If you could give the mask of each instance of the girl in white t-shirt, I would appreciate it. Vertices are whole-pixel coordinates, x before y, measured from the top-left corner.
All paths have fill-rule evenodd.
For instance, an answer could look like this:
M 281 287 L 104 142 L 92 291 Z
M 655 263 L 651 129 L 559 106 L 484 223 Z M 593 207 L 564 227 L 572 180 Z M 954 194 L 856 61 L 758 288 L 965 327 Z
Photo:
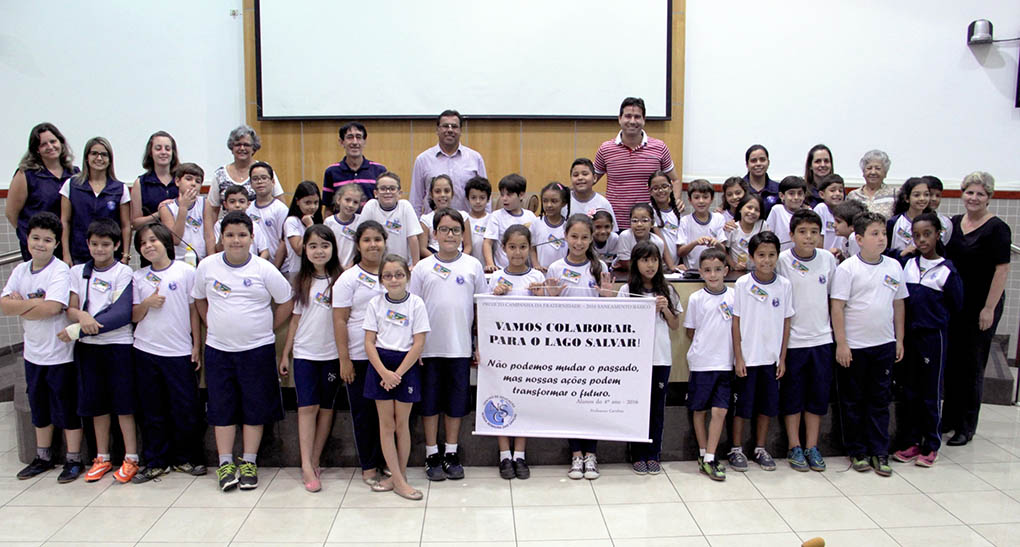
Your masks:
M 594 230 L 593 235 L 593 246 L 598 257 L 607 264 L 612 264 L 616 259 L 619 240 L 619 235 L 613 229 L 615 221 L 611 212 L 604 210 L 597 210 L 592 217 L 593 226 Z
M 725 232 L 729 232 L 736 228 L 736 225 L 739 220 L 739 204 L 746 196 L 751 194 L 747 184 L 741 177 L 728 177 L 722 185 L 723 198 L 720 208 L 716 211 L 721 213 L 726 221 L 724 228 Z
M 292 284 L 294 288 L 294 306 L 279 367 L 280 376 L 287 376 L 291 369 L 289 357 L 293 349 L 294 382 L 297 395 L 299 440 L 303 483 L 309 493 L 321 490 L 319 461 L 333 420 L 335 400 L 340 383 L 338 354 L 333 335 L 331 293 L 333 285 L 342 272 L 337 253 L 336 241 L 332 231 L 323 225 L 315 223 L 304 232 L 300 260 L 300 268 Z
M 412 405 L 421 400 L 421 382 L 417 363 L 425 344 L 426 335 L 430 329 L 427 311 L 423 299 L 407 291 L 410 272 L 406 259 L 399 255 L 387 254 L 380 264 L 380 278 L 387 292 L 374 298 L 368 305 L 363 326 L 365 334 L 365 351 L 371 364 L 365 382 L 365 397 L 375 399 L 380 419 L 380 442 L 385 459 L 392 476 L 372 485 L 372 491 L 393 491 L 405 499 L 422 500 L 422 492 L 413 488 L 406 480 L 406 468 L 410 450 L 410 437 L 408 420 Z
M 650 202 L 655 210 L 655 214 L 652 231 L 662 239 L 665 244 L 664 252 L 668 253 L 673 263 L 678 265 L 677 248 L 677 243 L 679 235 L 680 210 L 677 205 L 672 183 L 666 174 L 660 171 L 656 171 L 649 178 L 649 186 Z
M 634 297 L 653 296 L 656 301 L 655 332 L 653 340 L 652 372 L 649 430 L 650 443 L 630 443 L 630 453 L 633 460 L 633 471 L 640 475 L 661 473 L 660 457 L 664 420 L 665 398 L 669 380 L 672 358 L 670 331 L 679 329 L 682 310 L 676 293 L 665 280 L 662 260 L 656 247 L 649 241 L 637 243 L 631 254 L 631 269 L 627 284 L 621 287 L 619 297 Z
M 438 252 L 438 244 L 433 223 L 436 210 L 449 207 L 454 193 L 452 181 L 449 176 L 443 174 L 432 177 L 429 188 L 428 200 L 430 211 L 422 215 L 419 220 L 422 230 L 418 236 L 420 255 L 422 259 Z M 465 254 L 472 255 L 472 240 L 468 223 L 463 226 L 461 249 Z M 467 212 L 461 212 L 462 216 L 467 217 Z
M 754 263 L 750 260 L 749 245 L 750 238 L 764 229 L 765 221 L 760 218 L 762 207 L 762 201 L 759 195 L 751 193 L 745 196 L 737 206 L 738 223 L 736 228 L 727 233 L 727 265 L 731 271 L 754 270 Z
M 339 190 L 335 191 L 332 206 L 334 213 L 324 219 L 324 224 L 333 231 L 337 242 L 338 256 L 342 267 L 346 270 L 350 268 L 355 250 L 355 234 L 361 220 L 358 212 L 364 192 L 359 184 L 349 183 L 341 186 Z
M 567 251 L 564 236 L 565 220 L 563 210 L 566 216 L 570 216 L 570 192 L 566 187 L 557 182 L 551 182 L 541 190 L 540 195 L 542 206 L 540 220 L 532 222 L 530 228 L 532 244 L 530 248 L 530 257 L 532 266 L 544 273 L 548 266 L 556 260 L 564 257 Z
M 297 187 L 293 195 L 287 217 L 284 223 L 283 234 L 286 242 L 285 251 L 281 249 L 279 252 L 285 252 L 285 257 L 281 271 L 291 280 L 297 275 L 301 268 L 301 256 L 303 248 L 303 237 L 306 229 L 313 225 L 322 223 L 322 217 L 320 205 L 320 195 L 318 185 L 310 181 L 302 181 Z
M 655 212 L 652 206 L 647 203 L 636 203 L 631 207 L 630 212 L 631 227 L 623 231 L 620 235 L 616 262 L 612 265 L 615 270 L 627 271 L 630 266 L 631 251 L 638 242 L 649 241 L 655 245 L 663 258 L 664 266 L 667 271 L 673 272 L 675 268 L 671 255 L 662 238 L 652 232 L 653 220 Z

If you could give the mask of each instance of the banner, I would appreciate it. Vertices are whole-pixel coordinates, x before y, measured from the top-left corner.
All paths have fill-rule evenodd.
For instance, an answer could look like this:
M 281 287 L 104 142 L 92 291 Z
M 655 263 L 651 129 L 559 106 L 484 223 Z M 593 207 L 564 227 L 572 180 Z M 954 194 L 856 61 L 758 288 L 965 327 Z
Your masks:
M 485 435 L 590 439 L 647 442 L 648 436 L 655 304 L 653 298 L 599 298 L 476 296 L 479 354 L 475 434 Z

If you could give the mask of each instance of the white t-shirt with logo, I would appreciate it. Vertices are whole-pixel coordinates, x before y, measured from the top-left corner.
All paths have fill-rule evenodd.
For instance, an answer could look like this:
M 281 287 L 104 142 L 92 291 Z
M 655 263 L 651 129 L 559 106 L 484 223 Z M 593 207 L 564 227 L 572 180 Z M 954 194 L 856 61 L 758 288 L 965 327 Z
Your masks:
M 848 346 L 852 349 L 875 347 L 895 341 L 894 301 L 908 298 L 908 291 L 901 266 L 896 260 L 882 255 L 878 263 L 872 264 L 864 261 L 858 254 L 842 262 L 836 271 L 831 291 L 831 299 L 845 301 L 845 329 Z
M 663 313 L 655 312 L 655 327 L 653 343 L 653 358 L 652 362 L 653 366 L 671 366 L 672 362 L 672 352 L 670 332 L 669 326 L 662 314 Z M 629 288 L 629 284 L 624 284 L 620 289 L 619 297 L 647 297 L 654 298 L 655 295 L 648 294 L 643 291 L 632 293 Z M 683 308 L 679 303 L 677 295 L 671 286 L 667 285 L 670 294 L 669 298 L 673 305 L 678 315 L 683 312 Z
M 566 220 L 562 218 L 558 225 L 552 227 L 544 217 L 532 223 L 530 227 L 531 235 L 531 245 L 535 247 L 539 264 L 535 266 L 547 267 L 555 261 L 566 256 L 567 248 L 564 231 Z
M 194 301 L 192 294 L 194 284 L 196 268 L 185 262 L 176 260 L 163 270 L 156 270 L 151 266 L 137 270 L 133 275 L 133 305 L 137 305 L 157 291 L 166 299 L 160 308 L 150 307 L 141 321 L 136 324 L 134 335 L 134 347 L 140 350 L 154 355 L 175 357 L 190 356 L 193 344 L 190 306 Z
M 203 215 L 205 199 L 203 196 L 198 196 L 195 203 L 187 212 L 183 234 L 179 241 L 175 236 L 175 260 L 184 260 L 188 245 L 194 250 L 199 260 L 206 257 L 207 251 L 203 227 L 204 219 Z M 175 199 L 166 206 L 175 220 L 181 207 Z
M 339 358 L 333 332 L 332 306 L 330 290 L 330 281 L 328 277 L 315 277 L 310 285 L 306 303 L 295 302 L 293 313 L 300 316 L 294 339 L 293 352 L 294 358 L 321 361 L 333 360 Z
M 16 265 L 2 290 L 2 297 L 16 292 L 26 300 L 38 299 L 57 302 L 66 308 L 69 300 L 69 266 L 54 256 L 45 267 L 37 271 L 32 271 L 32 260 Z M 73 343 L 64 343 L 57 338 L 58 334 L 70 324 L 66 314 L 62 311 L 52 316 L 36 320 L 22 319 L 24 347 L 23 356 L 25 361 L 41 366 L 65 364 L 73 361 Z
M 261 230 L 268 245 L 271 260 L 275 256 L 283 238 L 284 230 L 284 225 L 289 213 L 289 208 L 279 200 L 274 199 L 267 205 L 262 207 L 253 202 L 248 206 L 247 213 L 252 220 L 256 230 Z
M 79 308 L 86 303 L 86 290 L 88 299 L 86 312 L 93 316 L 112 305 L 127 290 L 132 290 L 133 272 L 128 266 L 116 260 L 112 265 L 103 270 L 93 269 L 91 277 L 87 279 L 83 278 L 85 264 L 79 264 L 72 267 L 69 273 L 71 293 L 78 294 Z M 102 345 L 103 344 L 133 344 L 133 325 L 129 323 L 118 328 L 96 335 L 84 335 L 77 339 L 79 343 Z
M 505 268 L 509 263 L 501 244 L 503 233 L 511 226 L 519 224 L 524 226 L 530 229 L 531 225 L 538 220 L 535 214 L 527 209 L 523 209 L 519 215 L 513 215 L 505 209 L 500 209 L 490 214 L 488 223 L 485 233 L 485 240 L 495 240 L 493 258 L 494 263 L 497 268 Z
M 734 299 L 734 288 L 727 287 L 720 293 L 711 293 L 706 287 L 695 292 L 689 297 L 683 327 L 696 330 L 687 354 L 689 370 L 701 372 L 714 371 L 733 371 L 733 362 L 732 323 Z
M 488 287 L 490 294 L 498 286 L 502 285 L 507 286 L 509 290 L 505 295 L 510 296 L 531 296 L 531 291 L 527 288 L 533 283 L 539 283 L 544 285 L 545 279 L 545 274 L 538 270 L 533 268 L 528 268 L 525 272 L 518 274 L 508 273 L 505 269 L 501 269 L 491 275 L 488 282 Z
M 796 314 L 792 317 L 788 348 L 807 348 L 832 343 L 833 339 L 830 318 L 829 296 L 835 271 L 838 265 L 834 255 L 824 249 L 815 249 L 811 257 L 806 259 L 799 257 L 791 249 L 780 253 L 777 264 L 777 273 L 791 282 L 793 289 L 793 306 Z
M 708 222 L 703 224 L 695 218 L 694 214 L 684 216 L 680 218 L 677 245 L 685 245 L 702 237 L 711 237 L 719 241 L 726 241 L 724 228 L 726 221 L 722 214 L 712 212 Z M 684 263 L 688 269 L 698 269 L 700 256 L 703 251 L 709 247 L 702 245 L 697 245 L 684 258 Z
M 337 308 L 346 308 L 350 309 L 347 324 L 349 356 L 351 360 L 366 360 L 364 328 L 362 328 L 367 309 L 368 303 L 377 296 L 386 293 L 376 272 L 369 272 L 359 265 L 355 265 L 344 271 L 334 285 L 332 297 L 332 307 Z
M 408 237 L 415 237 L 422 233 L 421 225 L 410 203 L 406 200 L 399 200 L 393 209 L 387 210 L 382 208 L 377 199 L 371 199 L 364 205 L 361 215 L 361 222 L 368 220 L 374 220 L 380 223 L 387 231 L 386 252 L 400 255 L 410 262 L 411 260 L 408 242 Z
M 472 256 L 461 253 L 451 261 L 442 261 L 437 254 L 427 257 L 419 262 L 412 271 L 408 291 L 421 297 L 426 307 L 433 336 L 428 336 L 421 357 L 443 357 L 447 358 L 468 357 L 472 355 L 472 334 L 471 329 L 474 319 L 474 295 L 489 293 L 484 271 L 480 262 Z
M 424 303 L 420 297 L 414 294 L 407 293 L 404 299 L 397 301 L 391 300 L 387 294 L 380 294 L 370 301 L 367 308 L 363 324 L 364 332 L 371 331 L 376 333 L 376 347 L 396 351 L 406 352 L 410 350 L 413 344 L 413 335 L 430 331 L 429 317 Z
M 772 281 L 766 282 L 759 279 L 756 273 L 749 273 L 739 278 L 734 285 L 734 315 L 740 318 L 741 351 L 746 367 L 776 364 L 781 352 L 785 319 L 794 316 L 792 284 L 780 275 L 774 274 Z

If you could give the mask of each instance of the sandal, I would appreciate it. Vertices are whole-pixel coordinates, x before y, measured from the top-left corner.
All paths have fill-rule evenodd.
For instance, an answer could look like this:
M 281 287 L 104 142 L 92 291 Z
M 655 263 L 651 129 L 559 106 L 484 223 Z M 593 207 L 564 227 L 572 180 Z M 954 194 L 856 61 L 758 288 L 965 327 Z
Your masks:
M 362 481 L 367 485 L 372 486 L 380 482 L 379 473 L 375 476 L 371 477 L 362 477 Z
M 388 492 L 394 489 L 392 483 L 377 482 L 371 485 L 370 489 L 374 492 Z
M 399 496 L 406 499 L 414 501 L 419 501 L 423 499 L 423 493 L 419 490 L 413 489 L 411 493 L 405 494 L 399 491 L 394 489 L 393 492 Z
M 304 488 L 305 486 L 306 491 L 314 493 L 321 491 L 321 483 L 318 478 L 304 483 Z

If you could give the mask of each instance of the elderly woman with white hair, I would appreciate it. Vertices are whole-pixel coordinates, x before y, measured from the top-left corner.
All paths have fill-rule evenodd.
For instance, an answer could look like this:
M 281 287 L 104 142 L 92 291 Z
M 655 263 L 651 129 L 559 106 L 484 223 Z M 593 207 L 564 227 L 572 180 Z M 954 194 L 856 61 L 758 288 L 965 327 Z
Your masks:
M 891 161 L 889 156 L 881 150 L 870 150 L 864 154 L 859 163 L 866 185 L 852 191 L 847 195 L 847 199 L 859 201 L 865 205 L 868 211 L 881 214 L 888 220 L 892 215 L 896 197 L 896 189 L 884 183 Z
M 216 169 L 210 181 L 210 190 L 206 201 L 205 218 L 206 225 L 210 226 L 218 220 L 220 213 L 223 194 L 230 185 L 241 185 L 248 190 L 249 202 L 255 203 L 255 195 L 251 187 L 249 177 L 249 170 L 254 161 L 254 155 L 261 147 L 261 141 L 253 128 L 247 125 L 241 125 L 232 130 L 228 136 L 226 144 L 233 156 L 233 161 Z M 284 192 L 283 187 L 274 173 L 274 183 L 273 196 L 281 196 Z
M 978 171 L 965 176 L 961 185 L 962 199 L 966 213 L 952 217 L 952 235 L 946 247 L 946 255 L 955 265 L 964 287 L 963 309 L 952 316 L 949 328 L 950 338 L 945 375 L 945 400 L 943 412 L 942 430 L 955 432 L 947 444 L 954 446 L 965 445 L 972 439 L 976 429 L 982 400 L 984 374 L 993 337 L 1003 311 L 1005 285 L 1009 270 L 1011 234 L 1008 224 L 988 210 L 988 206 L 994 191 L 994 179 L 990 174 Z

